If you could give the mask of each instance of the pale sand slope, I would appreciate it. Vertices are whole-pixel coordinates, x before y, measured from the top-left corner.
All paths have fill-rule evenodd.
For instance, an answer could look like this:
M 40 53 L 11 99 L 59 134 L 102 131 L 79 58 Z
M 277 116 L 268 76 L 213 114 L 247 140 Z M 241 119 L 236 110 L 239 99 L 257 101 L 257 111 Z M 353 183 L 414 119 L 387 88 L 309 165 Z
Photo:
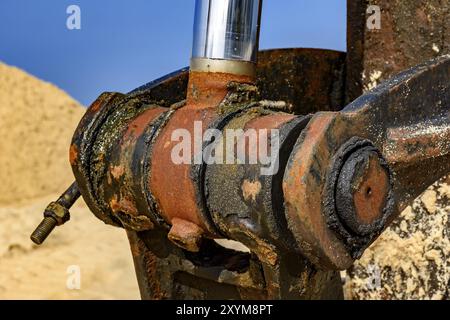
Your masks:
M 0 204 L 15 204 L 52 193 L 64 191 L 73 179 L 68 161 L 68 153 L 71 137 L 84 111 L 80 105 L 62 91 L 50 84 L 41 81 L 17 69 L 0 63 L 0 177 L 3 181 L 0 185 Z
M 0 299 L 138 299 L 139 295 L 128 242 L 124 231 L 105 225 L 91 214 L 81 200 L 72 211 L 72 220 L 66 225 L 57 229 L 43 246 L 39 247 L 32 245 L 28 237 L 42 217 L 42 212 L 50 201 L 55 200 L 69 185 L 73 179 L 68 160 L 68 150 L 71 137 L 85 109 L 63 92 L 52 85 L 41 81 L 17 69 L 0 63 L 0 258 Z M 81 291 L 72 291 L 65 288 L 69 275 L 65 273 L 70 265 L 78 265 L 81 269 Z
M 0 237 L 0 299 L 140 299 L 130 251 L 124 230 L 106 226 L 92 215 L 81 201 L 71 210 L 72 216 L 72 221 L 56 230 L 42 247 L 33 246 L 29 240 L 29 234 L 39 221 L 41 212 L 48 202 L 53 200 L 56 195 L 39 199 L 23 207 L 17 208 L 0 208 L 0 225 L 2 229 Z M 68 290 L 66 284 L 70 277 L 67 268 L 72 265 L 80 266 L 81 273 L 81 290 Z

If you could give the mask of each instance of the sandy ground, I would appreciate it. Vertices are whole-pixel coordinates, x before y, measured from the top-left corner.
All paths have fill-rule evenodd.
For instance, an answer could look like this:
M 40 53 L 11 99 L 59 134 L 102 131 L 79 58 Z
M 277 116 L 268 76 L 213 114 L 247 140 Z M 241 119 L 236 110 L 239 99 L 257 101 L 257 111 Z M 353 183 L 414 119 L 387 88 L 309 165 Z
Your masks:
M 73 179 L 68 160 L 68 149 L 71 137 L 85 109 L 62 91 L 17 69 L 0 63 L 0 194 L 0 299 L 140 299 L 129 247 L 124 231 L 103 224 L 92 215 L 81 199 L 72 210 L 72 220 L 64 226 L 57 229 L 43 246 L 37 247 L 29 241 L 29 235 L 41 219 L 43 210 L 49 202 L 56 199 L 69 185 Z M 356 299 L 444 299 L 449 297 L 450 255 L 449 227 L 450 223 L 450 190 L 448 181 L 431 188 L 406 211 L 402 215 L 346 274 L 346 297 Z M 66 283 L 74 276 L 66 271 L 72 266 L 80 267 L 81 290 L 69 290 Z
M 41 219 L 41 213 L 48 203 L 56 198 L 57 194 L 34 200 L 30 204 L 19 207 L 6 207 L 0 208 L 0 225 L 2 229 L 0 245 L 0 299 L 140 299 L 130 251 L 126 235 L 124 230 L 106 226 L 92 215 L 81 200 L 71 211 L 72 215 L 72 221 L 54 231 L 45 244 L 39 247 L 31 244 L 29 240 L 29 234 Z M 81 286 L 80 290 L 69 290 L 73 274 L 70 266 L 79 266 Z
M 85 111 L 78 103 L 62 91 L 50 84 L 39 80 L 15 68 L 9 67 L 0 63 L 0 177 L 2 181 L 0 185 L 0 204 L 12 204 L 16 205 L 54 192 L 58 193 L 69 185 L 72 179 L 71 169 L 68 163 L 68 147 L 70 143 L 72 134 Z
M 55 200 L 70 184 L 73 178 L 68 160 L 68 149 L 73 132 L 85 111 L 79 104 L 62 91 L 50 84 L 37 79 L 17 69 L 0 63 L 0 247 L 0 299 L 140 299 L 130 251 L 125 231 L 104 225 L 89 212 L 82 200 L 73 208 L 71 221 L 56 230 L 42 247 L 34 246 L 29 239 L 30 234 L 42 218 L 42 213 L 49 202 Z M 80 266 L 81 290 L 68 290 L 67 284 L 75 275 L 67 273 L 69 266 Z

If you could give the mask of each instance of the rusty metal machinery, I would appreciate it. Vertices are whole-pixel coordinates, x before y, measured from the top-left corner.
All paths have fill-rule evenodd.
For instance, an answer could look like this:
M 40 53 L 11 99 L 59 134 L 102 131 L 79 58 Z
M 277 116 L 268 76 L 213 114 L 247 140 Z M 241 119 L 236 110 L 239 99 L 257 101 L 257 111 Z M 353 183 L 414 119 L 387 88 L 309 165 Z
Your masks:
M 218 34 L 234 35 L 227 40 L 198 32 L 191 67 L 150 83 L 127 94 L 104 93 L 92 104 L 76 130 L 70 150 L 70 161 L 77 182 L 57 201 L 47 208 L 44 221 L 32 236 L 33 242 L 42 243 L 53 228 L 68 220 L 70 205 L 81 195 L 93 213 L 106 224 L 127 229 L 142 297 L 147 299 L 334 299 L 343 297 L 339 271 L 349 268 L 405 207 L 430 185 L 450 171 L 450 55 L 443 55 L 401 73 L 345 106 L 346 100 L 357 91 L 355 84 L 348 85 L 350 63 L 345 53 L 324 50 L 302 49 L 260 51 L 256 65 L 257 36 L 261 1 L 252 1 L 242 10 L 238 1 L 229 1 L 226 26 L 203 18 L 204 6 L 215 1 L 197 1 L 197 20 L 201 28 L 210 28 Z M 226 130 L 240 130 L 244 135 L 274 128 L 279 132 L 278 140 L 269 135 L 258 136 L 257 140 L 276 152 L 277 169 L 271 174 L 263 174 L 267 163 L 257 154 L 255 163 L 242 163 L 235 156 L 229 164 L 221 164 L 197 156 L 212 144 L 221 148 L 228 144 Z M 190 163 L 174 163 L 172 154 L 179 141 L 172 136 L 180 130 L 188 134 L 193 151 Z M 228 239 L 245 246 L 246 251 L 229 248 L 217 239 Z M 250 145 L 250 139 L 244 139 L 245 156 L 252 157 L 255 152 Z M 209 131 L 224 135 L 211 135 L 198 143 L 196 135 Z M 209 10 L 225 10 L 220 6 Z

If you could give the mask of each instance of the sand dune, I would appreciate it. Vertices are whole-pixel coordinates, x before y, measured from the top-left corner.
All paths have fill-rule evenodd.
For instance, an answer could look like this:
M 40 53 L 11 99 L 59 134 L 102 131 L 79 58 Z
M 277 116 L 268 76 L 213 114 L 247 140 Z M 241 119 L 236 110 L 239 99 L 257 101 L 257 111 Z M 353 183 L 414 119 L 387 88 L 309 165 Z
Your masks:
M 49 202 L 55 200 L 74 179 L 68 161 L 68 149 L 72 135 L 85 109 L 61 90 L 50 84 L 35 78 L 16 68 L 0 64 L 0 247 L 0 299 L 140 299 L 130 251 L 125 231 L 107 226 L 93 216 L 81 200 L 72 211 L 72 220 L 55 231 L 41 248 L 33 245 L 29 239 L 30 234 L 42 217 L 42 213 Z M 71 275 L 67 273 L 67 268 L 72 265 L 79 265 L 81 273 L 81 290 L 68 290 L 66 284 Z

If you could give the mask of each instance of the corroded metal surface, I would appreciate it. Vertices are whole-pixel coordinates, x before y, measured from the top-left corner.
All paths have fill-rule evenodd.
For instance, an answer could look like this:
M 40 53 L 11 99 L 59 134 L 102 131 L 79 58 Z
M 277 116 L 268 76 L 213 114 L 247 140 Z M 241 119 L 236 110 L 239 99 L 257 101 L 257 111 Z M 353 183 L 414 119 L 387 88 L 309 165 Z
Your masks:
M 150 156 L 152 149 L 146 149 L 158 134 L 159 127 L 171 113 L 167 109 L 156 106 L 150 106 L 141 112 L 134 118 L 129 121 L 125 129 L 119 132 L 117 138 L 108 151 L 106 147 L 103 159 L 105 174 L 98 187 L 108 211 L 112 216 L 120 221 L 125 228 L 143 231 L 152 229 L 154 224 L 158 222 L 159 217 L 153 208 L 145 182 L 145 178 L 148 171 L 148 163 L 141 158 Z
M 357 299 L 440 299 L 449 297 L 449 239 L 446 225 L 448 218 L 448 194 L 444 191 L 448 186 L 444 180 L 429 189 L 390 226 L 381 237 L 354 267 L 350 270 L 347 287 L 354 291 L 347 296 Z M 350 0 L 348 4 L 348 101 L 353 100 L 366 91 L 399 72 L 434 57 L 450 53 L 450 2 L 437 0 L 427 1 L 413 0 L 407 1 L 395 0 L 356 1 Z M 417 171 L 407 165 L 413 161 L 420 161 L 420 153 L 440 156 L 442 149 L 438 146 L 448 140 L 448 123 L 436 119 L 416 128 L 392 128 L 388 131 L 387 144 L 392 140 L 392 145 L 386 148 L 389 152 L 386 157 L 395 157 L 399 167 L 403 162 L 405 174 L 409 174 L 409 184 L 415 184 L 415 178 L 436 170 L 436 166 L 421 165 Z M 370 30 L 365 27 L 368 16 L 365 12 L 369 4 L 379 5 L 381 9 L 381 30 Z M 374 276 L 374 269 L 381 286 L 366 285 Z M 433 257 L 424 258 L 424 252 L 426 257 L 433 253 Z M 437 203 L 430 207 L 429 203 Z M 419 131 L 421 137 L 416 136 Z
M 443 1 L 358 0 L 349 2 L 348 54 L 324 50 L 306 49 L 271 50 L 260 52 L 256 78 L 212 71 L 207 63 L 206 72 L 184 69 L 141 87 L 128 94 L 105 93 L 90 107 L 75 133 L 70 151 L 70 160 L 77 181 L 75 185 L 94 214 L 105 223 L 127 229 L 142 295 L 146 299 L 306 299 L 343 298 L 338 271 L 351 266 L 406 206 L 432 183 L 450 171 L 450 56 L 443 56 L 424 64 L 418 64 L 449 50 L 449 25 L 450 3 Z M 241 164 L 235 156 L 232 164 L 221 165 L 195 159 L 212 141 L 195 140 L 207 129 L 214 129 L 222 133 L 230 129 L 244 132 L 244 155 L 257 162 Z M 191 163 L 174 163 L 172 153 L 177 143 L 172 137 L 176 129 L 190 133 Z M 278 166 L 272 174 L 262 174 L 265 163 L 260 151 L 263 145 L 276 148 Z M 368 4 L 380 6 L 381 10 L 381 30 L 371 30 L 366 26 Z M 52 223 L 42 227 L 52 229 L 52 224 L 61 224 L 69 216 L 61 197 L 62 206 L 50 206 Z M 277 129 L 279 142 L 268 136 L 257 136 L 255 149 L 245 139 L 245 133 Z M 240 252 L 224 248 L 213 241 L 221 238 L 237 241 L 251 252 Z M 377 82 L 413 65 L 417 66 L 396 76 L 379 86 Z M 224 136 L 215 141 L 224 149 L 228 138 Z M 340 112 L 347 101 L 350 105 Z
M 305 91 L 294 92 L 288 97 L 282 83 L 275 87 L 268 72 L 260 77 L 259 83 L 272 83 L 264 92 L 268 97 L 287 98 L 288 102 L 261 100 L 261 94 L 248 77 L 191 72 L 185 100 L 177 101 L 168 94 L 172 91 L 180 89 L 186 78 L 183 71 L 138 89 L 127 95 L 110 94 L 102 96 L 90 109 L 75 134 L 71 160 L 77 178 L 84 186 L 83 196 L 91 200 L 90 208 L 101 212 L 97 216 L 105 222 L 123 227 L 128 230 L 140 283 L 144 298 L 208 297 L 222 289 L 229 292 L 232 298 L 333 298 L 342 297 L 339 276 L 335 271 L 320 271 L 300 254 L 296 239 L 287 237 L 281 182 L 288 157 L 299 134 L 311 117 L 300 117 L 282 112 L 289 110 L 290 101 L 306 102 L 301 107 L 315 101 L 317 106 L 321 106 L 336 98 L 332 93 L 322 96 L 316 91 L 330 83 L 329 73 L 333 74 L 332 87 L 342 93 L 342 74 L 334 70 L 342 70 L 342 55 L 326 51 L 306 50 L 280 51 L 270 54 L 265 69 L 277 65 L 280 72 L 286 72 L 286 79 L 299 83 L 300 74 L 292 71 L 292 66 L 296 64 L 308 70 L 321 66 L 314 81 L 305 83 Z M 173 131 L 181 128 L 195 136 L 194 121 L 202 121 L 202 130 L 239 128 L 245 131 L 278 129 L 281 133 L 279 169 L 275 175 L 260 176 L 261 164 L 236 166 L 214 166 L 202 164 L 173 164 L 171 154 L 174 144 L 171 138 Z M 250 248 L 252 255 L 227 250 L 208 239 L 223 237 L 241 241 Z M 231 261 L 238 261 L 244 267 L 237 274 Z M 172 253 L 161 257 L 161 243 Z M 219 269 L 223 269 L 221 279 L 213 276 Z M 241 212 L 232 210 L 243 206 L 249 209 Z M 258 285 L 247 279 L 262 279 Z M 190 259 L 195 265 L 188 268 Z M 231 196 L 236 190 L 241 194 Z M 210 259 L 217 261 L 211 266 Z M 223 190 L 228 184 L 229 192 Z
M 346 53 L 328 50 L 310 49 L 279 49 L 277 50 L 269 50 L 260 52 L 258 57 L 257 82 L 262 97 L 271 100 L 278 100 L 285 101 L 290 107 L 292 113 L 304 115 L 321 111 L 339 111 L 345 106 L 345 63 Z
M 400 72 L 414 66 L 446 53 L 450 53 L 450 1 L 430 0 L 425 1 L 417 0 L 348 0 L 348 16 L 347 39 L 348 43 L 347 72 L 347 102 L 351 102 L 369 89 Z M 370 5 L 377 5 L 381 10 L 381 29 L 368 29 L 367 24 L 369 16 L 366 12 Z
M 82 195 L 92 212 L 100 219 L 109 224 L 145 230 L 152 228 L 156 216 L 148 204 L 145 189 L 140 189 L 139 173 L 145 171 L 143 167 L 144 163 L 132 162 L 135 155 L 129 152 L 134 146 L 147 143 L 146 139 L 152 138 L 156 133 L 156 129 L 150 125 L 154 122 L 158 122 L 168 110 L 154 104 L 153 100 L 148 100 L 142 96 L 126 96 L 118 94 L 104 94 L 90 107 L 81 122 L 74 136 L 71 148 L 71 164 Z M 141 115 L 141 122 L 135 119 Z
M 334 154 L 326 181 L 324 193 L 325 197 L 325 214 L 329 228 L 338 234 L 354 259 L 358 259 L 361 255 L 363 250 L 376 238 L 385 227 L 393 215 L 395 202 L 393 190 L 393 176 L 388 164 L 379 150 L 368 140 L 357 137 L 352 137 L 340 147 L 338 151 Z
M 320 109 L 339 110 L 343 99 L 342 54 L 327 52 L 317 56 L 314 50 L 277 51 L 264 53 L 266 61 L 259 69 L 260 93 L 250 77 L 223 74 L 190 72 L 189 83 L 185 83 L 185 70 L 126 94 L 104 94 L 91 106 L 75 133 L 71 150 L 71 161 L 80 191 L 94 214 L 106 223 L 127 228 L 143 298 L 237 298 L 302 299 L 343 298 L 338 271 L 348 268 L 393 220 L 394 216 L 431 183 L 449 171 L 450 146 L 448 142 L 450 57 L 443 57 L 404 72 L 355 101 L 341 112 L 320 112 L 313 116 L 297 116 L 286 112 L 304 113 Z M 195 158 L 211 141 L 196 142 L 197 136 L 207 128 L 224 132 L 230 129 L 246 132 L 277 129 L 279 145 L 269 136 L 257 136 L 255 150 L 244 140 L 245 156 L 258 160 L 255 164 L 239 163 L 220 165 L 195 162 Z M 190 134 L 192 163 L 175 163 L 171 156 L 176 143 L 172 133 L 181 129 Z M 272 174 L 261 174 L 265 164 L 260 155 L 261 145 L 276 146 L 278 166 Z M 211 239 L 228 238 L 244 244 L 252 253 L 242 253 L 219 246 Z M 319 71 L 310 81 L 299 81 L 294 65 L 303 66 L 308 72 Z M 286 79 L 297 83 L 294 90 L 272 79 L 273 70 Z M 435 168 L 435 172 L 412 180 L 411 169 L 419 170 Z M 186 86 L 186 101 L 169 93 L 182 87 Z M 439 128 L 438 133 L 420 130 L 430 124 Z M 279 98 L 286 101 L 262 100 L 261 96 Z M 227 143 L 225 134 L 218 143 L 224 147 Z M 326 88 L 328 93 L 320 97 L 317 92 Z M 421 144 L 438 140 L 444 143 L 436 142 L 428 146 Z M 311 103 L 313 107 L 306 110 L 304 103 Z M 201 120 L 201 128 L 194 127 Z
M 330 228 L 335 220 L 327 221 L 326 216 L 333 216 L 336 210 L 335 189 L 324 189 L 333 172 L 329 165 L 341 146 L 354 137 L 370 140 L 384 156 L 389 153 L 386 135 L 390 128 L 407 127 L 414 128 L 424 126 L 434 119 L 448 124 L 450 120 L 450 57 L 446 56 L 432 61 L 404 72 L 358 99 L 339 113 L 320 113 L 314 116 L 301 135 L 289 162 L 283 183 L 288 219 L 294 233 L 303 240 L 302 252 L 312 261 L 318 265 L 345 270 L 352 265 L 353 257 L 359 257 L 363 251 L 375 238 L 362 242 L 356 247 L 357 251 L 352 253 L 339 238 Z M 406 169 L 404 164 L 398 164 L 392 156 L 388 164 L 393 173 L 392 180 L 396 214 L 400 212 L 432 183 L 450 171 L 450 143 L 444 140 L 440 148 L 441 157 L 436 157 L 434 153 L 426 154 L 420 144 L 420 131 L 416 131 L 416 149 L 411 150 L 411 154 L 420 157 L 420 162 L 412 161 Z M 373 192 L 377 189 L 373 188 L 371 197 L 378 197 Z M 381 196 L 387 191 L 379 189 Z M 385 226 L 392 221 L 390 216 Z M 434 139 L 441 139 L 438 134 Z
M 111 217 L 100 208 L 96 198 L 92 194 L 93 187 L 89 177 L 91 171 L 90 162 L 90 152 L 92 148 L 92 143 L 105 119 L 114 106 L 114 102 L 122 98 L 123 95 L 116 93 L 103 93 L 90 107 L 82 119 L 74 135 L 70 149 L 70 162 L 80 191 L 85 202 L 96 217 L 108 224 L 115 225 L 121 225 L 116 221 L 112 220 Z
M 299 255 L 295 239 L 290 237 L 283 216 L 284 207 L 281 186 L 281 181 L 287 160 L 287 156 L 291 151 L 297 137 L 308 122 L 309 118 L 298 118 L 288 114 L 255 108 L 247 110 L 236 116 L 224 126 L 224 130 L 235 129 L 250 130 L 267 129 L 280 129 L 280 148 L 279 171 L 274 175 L 261 175 L 262 162 L 250 165 L 237 163 L 226 165 L 208 165 L 205 174 L 205 185 L 208 207 L 214 221 L 226 238 L 239 241 L 249 248 L 251 252 L 257 256 L 262 266 L 268 298 L 300 298 L 312 293 L 306 284 L 319 274 Z M 316 286 L 317 296 L 324 295 L 328 285 Z M 243 141 L 249 158 L 252 152 L 247 141 Z M 219 147 L 227 143 L 225 138 L 219 143 Z M 305 271 L 309 266 L 311 274 Z M 286 272 L 289 268 L 294 273 Z M 270 140 L 268 144 L 270 149 Z
M 193 157 L 192 161 L 195 162 L 194 157 L 198 154 L 202 155 L 202 143 L 197 143 L 198 139 L 203 139 L 201 132 L 196 132 L 195 123 L 200 123 L 202 133 L 220 116 L 218 107 L 225 98 L 229 92 L 228 85 L 233 82 L 251 84 L 254 80 L 247 76 L 240 76 L 225 74 L 191 72 L 189 80 L 186 104 L 175 112 L 162 130 L 153 147 L 153 156 L 151 160 L 151 176 L 149 180 L 149 187 L 156 200 L 160 212 L 168 224 L 175 218 L 182 219 L 198 226 L 210 235 L 217 235 L 216 228 L 212 225 L 201 200 L 201 195 L 197 187 L 198 182 L 202 180 L 200 172 L 193 172 L 193 164 L 175 164 L 172 158 L 172 152 L 179 141 L 174 141 L 172 137 L 173 133 L 182 130 L 189 133 L 191 150 Z
M 74 182 L 60 197 L 57 201 L 50 203 L 47 207 L 44 212 L 44 217 L 42 221 L 32 234 L 30 238 L 34 243 L 39 245 L 42 244 L 54 229 L 56 226 L 60 226 L 64 224 L 70 220 L 70 214 L 69 210 L 81 195 L 76 182 Z
M 133 231 L 128 232 L 141 294 L 143 299 L 264 299 L 268 297 L 265 288 L 265 282 L 260 264 L 252 255 L 223 248 L 210 240 L 204 240 L 199 253 L 191 253 L 184 251 L 167 239 L 165 230 L 157 228 L 149 232 L 137 233 Z
M 370 146 L 361 148 L 349 156 L 341 169 L 335 190 L 336 190 L 336 202 L 338 215 L 342 218 L 347 226 L 354 232 L 359 235 L 364 235 L 369 234 L 377 229 L 376 224 L 387 212 L 384 212 L 390 197 L 392 197 L 391 181 L 392 177 L 386 162 L 374 147 Z
M 303 115 L 320 111 L 334 111 L 341 110 L 345 105 L 345 70 L 346 54 L 342 52 L 319 49 L 285 49 L 267 50 L 259 52 L 257 70 L 257 83 L 262 99 L 285 101 L 288 111 L 298 114 Z M 170 105 L 186 98 L 189 71 L 186 67 L 165 77 L 151 82 L 133 91 L 133 93 L 144 92 L 153 100 L 164 102 L 164 105 Z
M 408 142 L 417 145 L 426 135 L 414 129 L 435 118 L 447 122 L 441 115 L 448 115 L 448 58 L 442 58 L 408 71 L 357 100 L 342 112 L 317 113 L 313 118 L 296 116 L 283 112 L 289 104 L 258 99 L 258 90 L 250 84 L 252 79 L 192 73 L 186 100 L 165 108 L 150 98 L 157 85 L 126 95 L 108 95 L 94 103 L 75 136 L 72 148 L 72 164 L 85 190 L 90 190 L 86 197 L 94 199 L 93 211 L 101 209 L 103 221 L 127 228 L 133 246 L 140 244 L 140 251 L 135 256 L 137 272 L 147 272 L 139 280 L 147 292 L 142 297 L 209 297 L 213 288 L 225 288 L 234 299 L 256 296 L 270 298 L 311 298 L 338 297 L 342 295 L 336 270 L 348 268 L 392 220 L 393 214 L 402 208 L 433 179 L 448 172 L 448 145 L 409 151 L 407 163 L 402 152 L 397 157 L 390 150 L 395 141 L 393 132 L 402 128 L 411 132 Z M 280 130 L 281 135 L 279 170 L 275 175 L 261 176 L 261 164 L 232 165 L 174 164 L 170 158 L 174 142 L 171 138 L 173 130 L 182 128 L 194 136 L 194 122 L 202 120 L 202 129 Z M 405 166 L 433 165 L 441 170 L 409 185 L 405 194 Z M 211 276 L 210 253 L 221 263 L 213 265 L 227 274 L 235 272 L 225 257 L 254 268 L 241 270 L 225 280 Z M 208 239 L 223 237 L 242 242 L 252 252 L 251 256 L 224 249 Z M 265 284 L 259 287 L 246 279 L 263 278 Z M 160 85 L 178 85 L 177 81 L 166 79 Z M 172 253 L 161 256 L 161 243 Z M 416 113 L 413 118 L 410 113 L 398 114 L 406 108 Z M 90 139 L 91 149 L 79 136 Z M 112 106 L 97 107 L 107 100 Z M 420 110 L 427 104 L 427 115 Z M 163 288 L 162 281 L 168 281 L 170 285 Z M 359 138 L 346 147 L 354 136 Z M 144 254 L 142 244 L 147 245 Z

